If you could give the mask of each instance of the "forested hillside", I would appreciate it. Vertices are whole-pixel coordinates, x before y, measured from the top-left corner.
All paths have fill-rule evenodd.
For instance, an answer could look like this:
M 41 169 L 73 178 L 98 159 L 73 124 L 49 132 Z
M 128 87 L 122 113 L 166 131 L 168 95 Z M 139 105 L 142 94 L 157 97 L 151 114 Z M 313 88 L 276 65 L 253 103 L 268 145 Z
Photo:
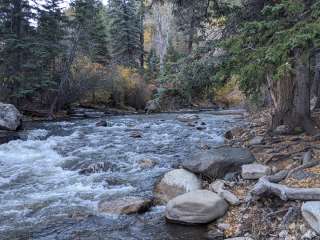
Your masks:
M 288 124 L 293 128 L 302 127 L 313 133 L 316 129 L 310 118 L 310 100 L 313 99 L 315 107 L 320 106 L 319 93 L 319 30 L 320 2 L 315 0 L 284 0 L 274 1 L 252 0 L 239 1 L 231 0 L 206 0 L 202 1 L 176 0 L 139 0 L 109 0 L 104 4 L 99 0 L 73 0 L 69 2 L 61 0 L 37 1 L 20 0 L 14 1 L 2 0 L 1 5 L 0 65 L 1 89 L 0 100 L 13 103 L 23 109 L 38 109 L 47 110 L 50 116 L 61 109 L 65 109 L 76 103 L 80 103 L 92 106 L 98 105 L 122 108 L 129 106 L 139 110 L 147 107 L 149 111 L 171 110 L 179 107 L 205 104 L 212 107 L 215 102 L 227 106 L 234 103 L 232 93 L 236 95 L 236 104 L 244 102 L 238 88 L 246 95 L 246 103 L 258 107 L 269 105 L 274 107 L 273 126 Z

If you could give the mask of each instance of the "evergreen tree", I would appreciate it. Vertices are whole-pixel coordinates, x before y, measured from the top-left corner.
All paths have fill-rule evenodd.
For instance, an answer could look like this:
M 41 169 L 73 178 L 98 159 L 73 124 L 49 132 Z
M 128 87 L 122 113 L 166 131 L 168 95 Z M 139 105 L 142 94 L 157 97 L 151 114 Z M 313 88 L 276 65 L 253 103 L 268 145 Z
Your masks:
M 187 44 L 188 53 L 191 53 L 194 43 L 199 41 L 201 37 L 199 34 L 200 31 L 204 31 L 205 24 L 209 17 L 209 12 L 210 0 L 195 1 L 193 0 L 173 0 L 174 5 L 173 12 L 179 32 L 180 31 L 185 35 Z
M 320 3 L 316 0 L 297 0 L 293 1 L 287 0 L 274 1 L 250 0 L 244 7 L 241 21 L 237 32 L 226 43 L 225 48 L 229 51 L 230 57 L 229 68 L 227 71 L 233 70 L 240 78 L 241 88 L 249 95 L 259 94 L 260 85 L 268 85 L 272 98 L 274 108 L 272 126 L 275 127 L 282 124 L 288 125 L 293 129 L 297 127 L 302 128 L 310 132 L 314 132 L 313 124 L 310 115 L 310 85 L 311 81 L 310 68 L 310 57 L 315 49 L 319 48 L 320 40 Z
M 37 32 L 37 49 L 34 50 L 37 56 L 37 63 L 39 71 L 40 81 L 40 87 L 46 89 L 50 87 L 56 88 L 61 77 L 61 64 L 60 64 L 65 57 L 65 52 L 66 48 L 63 44 L 66 32 L 66 18 L 60 6 L 61 6 L 62 0 L 48 0 L 38 9 L 39 13 L 39 16 Z
M 106 24 L 105 9 L 101 1 L 99 0 L 74 0 L 71 5 L 74 13 L 73 25 L 80 34 L 78 39 L 80 50 L 84 55 L 89 56 L 92 61 L 105 65 L 107 65 L 110 61 L 109 51 L 108 47 L 107 22 Z
M 143 25 L 141 22 L 142 20 L 139 15 L 138 5 L 135 0 L 111 0 L 109 4 L 109 12 L 111 19 L 111 25 L 110 34 L 112 45 L 112 54 L 115 62 L 122 65 L 130 67 L 137 67 L 142 65 L 141 61 L 141 57 L 143 53 L 143 48 L 141 38 L 141 33 Z
M 34 73 L 33 54 L 32 50 L 35 42 L 35 29 L 30 22 L 35 20 L 35 16 L 32 11 L 32 9 L 27 0 L 16 0 L 12 1 L 8 0 L 2 0 L 0 7 L 0 67 L 0 81 L 4 94 L 13 101 L 16 101 L 20 98 L 29 94 L 33 91 L 32 81 L 35 75 Z

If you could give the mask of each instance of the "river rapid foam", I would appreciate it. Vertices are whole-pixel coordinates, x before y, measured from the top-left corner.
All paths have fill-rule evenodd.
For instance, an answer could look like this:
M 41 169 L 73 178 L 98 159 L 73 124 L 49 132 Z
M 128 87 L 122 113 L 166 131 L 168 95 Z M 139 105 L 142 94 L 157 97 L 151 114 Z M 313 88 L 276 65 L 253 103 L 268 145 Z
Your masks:
M 192 227 L 187 229 L 181 226 L 166 224 L 163 218 L 164 206 L 153 207 L 150 211 L 142 215 L 122 216 L 100 213 L 97 208 L 98 202 L 105 199 L 112 200 L 125 196 L 134 196 L 151 197 L 154 184 L 160 176 L 171 169 L 176 167 L 195 150 L 200 147 L 206 145 L 212 146 L 222 144 L 225 130 L 241 123 L 238 115 L 214 115 L 209 112 L 199 113 L 200 119 L 197 124 L 204 122 L 205 129 L 200 130 L 176 120 L 176 114 L 165 114 L 110 117 L 101 119 L 77 120 L 62 122 L 34 123 L 24 132 L 25 138 L 0 145 L 0 239 L 111 239 L 200 239 L 204 231 L 201 227 Z M 102 163 L 104 167 L 99 171 L 81 174 L 83 169 L 97 162 Z M 157 164 L 149 168 L 142 168 L 140 162 L 145 159 L 149 159 Z M 111 126 L 105 127 L 97 127 L 95 123 L 100 120 L 107 120 Z M 132 132 L 139 132 L 142 137 L 138 138 L 131 137 Z

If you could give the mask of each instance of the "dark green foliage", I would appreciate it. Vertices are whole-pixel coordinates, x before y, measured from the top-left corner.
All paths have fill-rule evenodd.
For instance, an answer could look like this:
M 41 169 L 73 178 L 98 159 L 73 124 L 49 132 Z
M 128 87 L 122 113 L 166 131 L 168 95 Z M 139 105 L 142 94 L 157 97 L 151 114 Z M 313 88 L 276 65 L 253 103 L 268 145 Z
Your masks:
M 155 80 L 158 76 L 160 70 L 159 69 L 159 59 L 156 53 L 155 49 L 151 49 L 151 50 L 147 56 L 147 61 L 146 59 L 147 67 L 146 72 L 145 72 L 147 80 Z
M 265 84 L 267 75 L 275 80 L 280 80 L 287 75 L 293 73 L 292 59 L 293 57 L 293 50 L 297 48 L 303 48 L 307 56 L 311 53 L 313 49 L 319 47 L 320 32 L 319 1 L 308 1 L 308 5 L 305 1 L 299 0 L 292 1 L 286 0 L 280 1 L 265 1 L 260 9 L 258 9 L 256 16 L 249 19 L 244 19 L 239 26 L 238 32 L 225 41 L 224 47 L 230 53 L 229 64 L 228 74 L 232 73 L 240 76 L 241 88 L 249 95 L 259 92 L 261 85 Z
M 109 12 L 111 20 L 110 27 L 110 32 L 112 47 L 112 56 L 114 61 L 119 64 L 130 67 L 136 67 L 141 66 L 141 54 L 143 54 L 143 48 L 141 45 L 141 32 L 143 32 L 143 23 L 140 22 L 144 20 L 140 16 L 140 11 L 139 4 L 144 3 L 139 1 L 133 0 L 123 1 L 125 0 L 111 0 L 109 4 Z
M 79 50 L 81 51 L 83 55 L 89 56 L 92 61 L 105 65 L 106 65 L 110 62 L 109 47 L 108 37 L 107 32 L 106 11 L 100 0 L 75 0 L 71 3 L 71 7 L 74 13 L 74 19 L 72 19 L 72 25 L 79 34 L 79 38 L 78 40 L 80 48 Z
M 36 17 L 28 1 L 23 1 L 19 0 L 11 1 L 6 0 L 1 2 L 0 9 L 1 16 L 0 23 L 0 83 L 1 85 L 0 94 L 2 98 L 8 98 L 13 101 L 17 101 L 21 97 L 31 94 L 38 85 L 33 81 L 37 78 L 37 68 L 34 51 L 36 42 L 36 29 L 31 24 L 32 19 Z
M 215 70 L 220 60 L 220 56 L 216 52 L 216 45 L 213 41 L 208 41 L 206 45 L 202 47 L 198 47 L 191 55 L 187 56 L 180 55 L 171 47 L 166 58 L 165 70 L 165 74 L 159 79 L 164 83 L 173 83 L 175 87 L 180 93 L 183 96 L 190 102 L 192 98 L 199 98 L 206 97 L 212 93 L 213 88 L 219 85 L 222 81 L 215 76 Z
M 189 0 L 185 0 L 181 1 L 179 0 L 175 0 L 174 3 L 173 14 L 175 15 L 176 23 L 178 27 L 179 31 L 180 31 L 185 35 L 187 44 L 188 52 L 191 53 L 193 45 L 195 42 L 197 43 L 205 33 L 204 32 L 205 23 L 209 20 L 209 12 L 210 0 L 197 1 Z M 201 35 L 197 34 L 201 31 Z
M 58 62 L 65 58 L 65 47 L 63 44 L 64 37 L 66 33 L 66 22 L 67 20 L 63 13 L 62 9 L 60 8 L 61 0 L 49 0 L 38 9 L 39 13 L 39 18 L 38 22 L 36 46 L 34 50 L 36 57 L 36 61 L 38 70 L 39 82 L 39 90 L 49 89 L 53 89 L 57 88 L 60 76 L 60 71 L 59 67 Z

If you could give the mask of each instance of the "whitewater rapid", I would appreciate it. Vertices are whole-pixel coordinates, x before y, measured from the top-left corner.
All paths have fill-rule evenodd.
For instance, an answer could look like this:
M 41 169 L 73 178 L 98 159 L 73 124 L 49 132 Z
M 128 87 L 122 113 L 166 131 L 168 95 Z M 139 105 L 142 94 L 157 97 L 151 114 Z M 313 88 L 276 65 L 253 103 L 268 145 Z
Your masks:
M 185 234 L 191 234 L 189 239 L 199 239 L 199 232 L 201 228 L 189 232 L 184 229 L 172 231 L 172 226 L 165 223 L 163 219 L 164 206 L 153 207 L 151 211 L 143 215 L 123 216 L 107 215 L 98 211 L 97 206 L 99 201 L 107 199 L 113 200 L 125 196 L 136 196 L 151 197 L 154 184 L 162 174 L 177 166 L 195 150 L 204 145 L 218 145 L 224 143 L 223 134 L 225 130 L 242 123 L 238 115 L 214 115 L 209 112 L 199 114 L 200 118 L 199 123 L 204 121 L 206 129 L 200 131 L 193 127 L 176 120 L 176 114 L 167 114 L 108 117 L 98 119 L 32 123 L 23 133 L 24 138 L 0 146 L 0 239 L 139 239 L 184 239 Z M 95 173 L 81 174 L 80 170 L 86 168 L 91 164 L 101 162 L 105 164 L 106 168 Z M 157 164 L 151 168 L 142 168 L 138 161 L 151 158 Z M 105 120 L 109 122 L 110 127 L 96 127 L 96 121 Z M 140 132 L 143 138 L 133 138 L 129 135 L 133 132 Z

